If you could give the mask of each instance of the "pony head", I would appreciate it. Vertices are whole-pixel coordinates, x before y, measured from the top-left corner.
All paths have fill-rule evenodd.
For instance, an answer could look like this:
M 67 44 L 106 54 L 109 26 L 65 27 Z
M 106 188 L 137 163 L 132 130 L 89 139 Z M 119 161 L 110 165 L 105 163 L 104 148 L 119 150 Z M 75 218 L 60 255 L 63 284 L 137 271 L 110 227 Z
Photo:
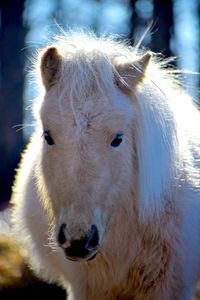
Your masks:
M 151 64 L 151 53 L 138 53 L 133 49 L 116 42 L 84 36 L 70 37 L 60 39 L 54 44 L 42 51 L 40 62 L 41 79 L 45 89 L 45 94 L 41 104 L 39 117 L 43 129 L 42 153 L 39 168 L 46 191 L 42 197 L 47 206 L 51 206 L 57 241 L 64 251 L 67 257 L 72 260 L 88 260 L 94 258 L 100 247 L 104 249 L 115 232 L 115 226 L 119 220 L 132 218 L 130 222 L 134 222 L 134 216 L 142 219 L 142 216 L 151 217 L 160 212 L 164 208 L 163 199 L 167 195 L 173 173 L 172 163 L 174 162 L 173 152 L 175 148 L 173 128 L 173 115 L 168 107 L 166 98 L 152 83 L 148 78 L 148 70 Z

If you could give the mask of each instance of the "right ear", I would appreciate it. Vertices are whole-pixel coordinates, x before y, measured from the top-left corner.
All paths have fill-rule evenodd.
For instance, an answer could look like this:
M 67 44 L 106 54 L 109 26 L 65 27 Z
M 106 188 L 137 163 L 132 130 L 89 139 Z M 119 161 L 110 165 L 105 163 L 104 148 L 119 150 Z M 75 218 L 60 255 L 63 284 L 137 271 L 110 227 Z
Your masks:
M 132 62 L 115 62 L 115 66 L 120 76 L 120 78 L 116 78 L 116 83 L 117 85 L 123 92 L 128 93 L 134 90 L 138 85 L 142 83 L 145 77 L 146 71 L 150 62 L 152 55 L 150 52 L 146 52 L 145 54 L 136 60 Z
M 58 52 L 57 48 L 55 47 L 50 47 L 46 49 L 42 56 L 40 66 L 42 81 L 47 91 L 48 90 L 49 90 L 51 86 L 52 86 L 55 84 L 59 77 L 59 72 L 61 64 L 62 57 L 61 56 Z

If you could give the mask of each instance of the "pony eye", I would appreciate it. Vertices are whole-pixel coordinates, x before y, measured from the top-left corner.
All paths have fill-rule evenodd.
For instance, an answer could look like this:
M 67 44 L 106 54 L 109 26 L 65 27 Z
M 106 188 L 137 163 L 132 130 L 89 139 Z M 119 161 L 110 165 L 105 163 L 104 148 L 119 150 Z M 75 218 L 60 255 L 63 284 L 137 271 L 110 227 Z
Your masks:
M 115 148 L 118 147 L 121 143 L 123 139 L 122 140 L 123 134 L 122 133 L 118 133 L 111 143 L 111 146 Z
M 44 131 L 43 135 L 45 140 L 46 140 L 47 144 L 51 146 L 52 145 L 54 145 L 54 141 L 52 137 L 51 136 L 49 131 Z

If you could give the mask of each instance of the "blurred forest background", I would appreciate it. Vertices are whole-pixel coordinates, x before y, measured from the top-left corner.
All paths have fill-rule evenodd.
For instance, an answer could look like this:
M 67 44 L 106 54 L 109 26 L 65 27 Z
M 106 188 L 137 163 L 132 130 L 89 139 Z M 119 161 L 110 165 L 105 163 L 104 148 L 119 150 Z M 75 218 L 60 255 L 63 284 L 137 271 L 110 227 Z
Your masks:
M 177 64 L 179 68 L 196 72 L 200 72 L 200 0 L 81 0 L 0 0 L 1 11 L 0 22 L 1 33 L 0 40 L 0 108 L 1 113 L 0 122 L 0 211 L 8 205 L 15 170 L 19 161 L 21 152 L 27 142 L 32 130 L 32 122 L 30 108 L 31 103 L 37 95 L 35 90 L 28 80 L 27 71 L 30 66 L 30 58 L 38 47 L 44 46 L 48 39 L 58 31 L 57 23 L 66 30 L 70 28 L 81 28 L 93 30 L 98 36 L 102 33 L 118 35 L 120 39 L 129 39 L 132 44 L 139 40 L 147 26 L 152 23 L 152 30 L 146 35 L 142 46 L 161 53 L 166 57 L 171 56 L 178 56 Z M 200 82 L 198 75 L 184 76 L 185 83 L 190 94 L 197 99 Z M 24 129 L 19 131 L 21 124 L 25 124 Z
M 6 211 L 2 212 L 8 205 L 11 193 L 11 188 L 16 168 L 20 159 L 20 154 L 27 143 L 33 129 L 31 112 L 30 108 L 31 104 L 37 96 L 37 92 L 27 76 L 31 63 L 31 58 L 38 47 L 44 47 L 50 37 L 60 31 L 58 25 L 67 30 L 72 28 L 76 29 L 93 30 L 98 36 L 102 33 L 118 35 L 118 39 L 128 39 L 132 45 L 139 40 L 147 27 L 152 23 L 151 30 L 144 38 L 142 46 L 153 51 L 162 53 L 164 57 L 175 56 L 179 57 L 175 63 L 178 68 L 198 73 L 200 68 L 200 0 L 0 0 L 0 113 L 0 231 L 0 299 L 28 299 L 32 297 L 40 299 L 65 299 L 65 294 L 63 290 L 53 285 L 49 285 L 35 278 L 27 266 L 13 238 L 9 235 L 10 229 L 5 215 Z M 200 86 L 199 75 L 185 75 L 183 77 L 184 84 L 194 99 L 199 100 L 198 93 Z M 6 232 L 1 232 L 3 227 Z

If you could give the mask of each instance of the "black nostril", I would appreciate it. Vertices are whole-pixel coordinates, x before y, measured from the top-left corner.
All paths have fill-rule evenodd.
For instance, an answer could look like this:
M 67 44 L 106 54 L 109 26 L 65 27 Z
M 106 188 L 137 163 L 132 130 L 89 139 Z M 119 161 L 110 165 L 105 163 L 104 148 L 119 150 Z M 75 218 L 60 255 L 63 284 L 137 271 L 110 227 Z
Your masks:
M 79 240 L 72 240 L 70 244 L 70 247 L 65 248 L 65 252 L 68 257 L 75 258 L 84 258 L 88 256 L 92 251 L 96 249 L 99 243 L 99 237 L 97 227 L 94 225 L 92 225 L 86 236 L 83 237 Z M 61 233 L 61 237 L 62 239 L 62 235 Z M 96 256 L 92 257 L 93 258 Z
M 64 231 L 66 227 L 66 224 L 62 224 L 59 231 L 58 237 L 58 241 L 59 245 L 61 245 L 65 244 L 66 240 L 65 232 Z
M 85 246 L 88 251 L 90 251 L 94 249 L 98 246 L 99 240 L 99 236 L 97 227 L 94 225 L 92 225 L 88 233 L 88 238 L 87 242 Z
M 89 253 L 89 251 L 85 248 L 86 240 L 84 237 L 83 239 L 77 240 L 75 240 L 71 242 L 71 246 L 65 249 L 65 251 L 67 255 L 67 256 L 77 258 L 82 258 L 86 257 Z

